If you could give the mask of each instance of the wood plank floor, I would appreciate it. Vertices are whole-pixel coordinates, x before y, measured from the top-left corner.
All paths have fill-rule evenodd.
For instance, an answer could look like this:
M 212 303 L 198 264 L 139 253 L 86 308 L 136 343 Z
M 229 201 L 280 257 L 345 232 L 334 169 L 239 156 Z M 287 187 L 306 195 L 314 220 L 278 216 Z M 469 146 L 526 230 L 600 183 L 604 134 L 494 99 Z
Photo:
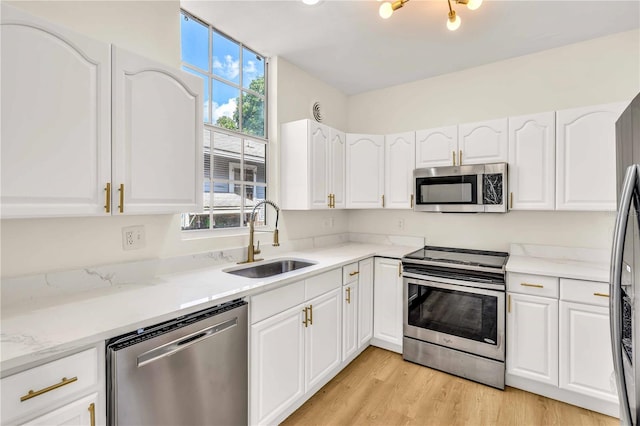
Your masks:
M 618 419 L 607 416 L 520 390 L 508 387 L 502 391 L 405 361 L 401 355 L 374 347 L 369 347 L 353 362 L 282 423 L 283 426 L 304 425 L 536 425 L 619 425 Z

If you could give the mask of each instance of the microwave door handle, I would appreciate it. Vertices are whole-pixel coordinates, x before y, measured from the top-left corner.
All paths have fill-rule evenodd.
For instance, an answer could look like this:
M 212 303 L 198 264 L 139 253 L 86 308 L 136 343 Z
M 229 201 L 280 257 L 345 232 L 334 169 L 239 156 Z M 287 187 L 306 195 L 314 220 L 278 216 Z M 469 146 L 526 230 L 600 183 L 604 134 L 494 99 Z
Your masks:
M 484 173 L 480 173 L 476 175 L 477 181 L 477 205 L 481 205 L 480 206 L 484 205 L 483 193 L 484 187 L 483 189 L 484 177 Z
M 620 403 L 621 424 L 631 424 L 630 410 L 624 374 L 621 343 L 622 335 L 622 299 L 621 280 L 623 264 L 623 252 L 627 226 L 633 195 L 638 183 L 638 166 L 634 164 L 627 169 L 624 182 L 614 230 L 610 276 L 611 286 L 610 309 L 610 322 L 614 368 Z

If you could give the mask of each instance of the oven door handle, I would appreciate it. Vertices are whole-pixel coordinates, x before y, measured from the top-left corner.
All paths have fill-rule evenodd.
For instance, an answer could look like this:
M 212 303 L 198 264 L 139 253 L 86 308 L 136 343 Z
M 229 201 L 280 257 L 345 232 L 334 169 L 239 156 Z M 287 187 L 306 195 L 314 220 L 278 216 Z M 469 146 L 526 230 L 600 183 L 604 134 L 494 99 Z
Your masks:
M 505 292 L 505 285 L 501 284 L 477 282 L 473 282 L 441 277 L 435 277 L 407 272 L 406 269 L 403 274 L 403 278 L 412 280 L 416 284 L 421 285 L 421 283 L 455 285 L 459 290 L 464 291 L 469 288 L 491 290 L 495 292 Z
M 405 285 L 412 284 L 425 287 L 431 287 L 448 290 L 452 290 L 470 293 L 495 296 L 504 298 L 505 291 L 475 287 L 444 283 L 423 279 L 417 279 L 404 277 Z

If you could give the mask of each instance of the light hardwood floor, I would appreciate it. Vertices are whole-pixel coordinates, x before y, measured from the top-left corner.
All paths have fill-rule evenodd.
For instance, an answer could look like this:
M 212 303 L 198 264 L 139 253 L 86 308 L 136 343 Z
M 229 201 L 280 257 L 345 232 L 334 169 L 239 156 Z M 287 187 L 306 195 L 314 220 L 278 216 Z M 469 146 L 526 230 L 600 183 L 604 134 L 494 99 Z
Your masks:
M 401 355 L 374 347 L 369 347 L 353 362 L 282 423 L 283 426 L 306 425 L 510 425 L 620 425 L 617 419 L 510 387 L 502 391 L 428 368 L 404 361 Z

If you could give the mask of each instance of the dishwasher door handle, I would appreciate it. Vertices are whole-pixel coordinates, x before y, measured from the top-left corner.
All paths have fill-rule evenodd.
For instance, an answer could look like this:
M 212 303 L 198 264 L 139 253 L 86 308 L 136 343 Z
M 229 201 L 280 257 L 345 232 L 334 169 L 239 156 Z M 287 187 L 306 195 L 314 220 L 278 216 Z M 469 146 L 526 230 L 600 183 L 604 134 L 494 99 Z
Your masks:
M 187 348 L 192 345 L 202 341 L 222 332 L 238 324 L 238 319 L 237 317 L 221 323 L 208 327 L 196 332 L 180 338 L 146 352 L 137 357 L 137 368 L 141 367 L 155 361 L 171 355 Z

